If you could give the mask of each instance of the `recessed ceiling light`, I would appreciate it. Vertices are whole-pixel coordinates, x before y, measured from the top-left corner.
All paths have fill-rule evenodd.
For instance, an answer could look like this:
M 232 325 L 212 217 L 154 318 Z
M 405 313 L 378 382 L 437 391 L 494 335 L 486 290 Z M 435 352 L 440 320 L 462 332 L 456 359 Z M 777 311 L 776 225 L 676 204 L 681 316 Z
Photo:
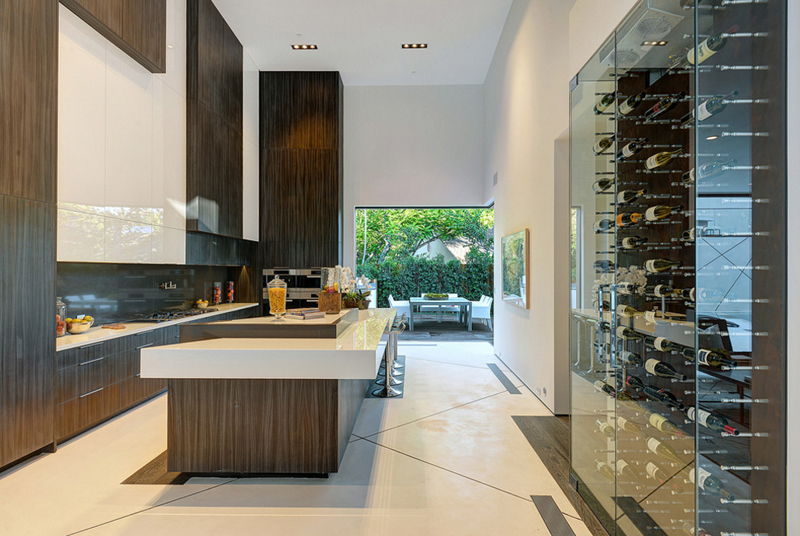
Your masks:
M 406 43 L 408 44 L 402 44 L 401 47 L 403 49 L 426 49 L 428 45 L 426 44 L 428 43 L 410 43 L 412 44 Z
M 309 44 L 294 44 L 296 45 L 292 45 L 292 49 L 297 50 L 316 50 L 318 49 L 317 45 Z
M 711 141 L 717 140 L 720 137 L 717 135 L 711 135 L 706 138 L 706 140 Z

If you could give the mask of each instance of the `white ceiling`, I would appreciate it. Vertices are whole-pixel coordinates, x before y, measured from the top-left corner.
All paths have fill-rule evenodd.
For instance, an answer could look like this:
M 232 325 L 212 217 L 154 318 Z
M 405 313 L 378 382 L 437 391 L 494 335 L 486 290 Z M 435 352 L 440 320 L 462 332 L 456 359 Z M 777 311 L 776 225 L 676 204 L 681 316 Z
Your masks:
M 512 0 L 212 0 L 261 70 L 266 71 L 294 70 L 298 71 L 339 70 L 345 85 L 438 85 L 483 84 L 510 7 Z M 426 50 L 401 50 L 401 43 L 429 43 Z M 293 51 L 291 44 L 317 44 L 318 51 Z

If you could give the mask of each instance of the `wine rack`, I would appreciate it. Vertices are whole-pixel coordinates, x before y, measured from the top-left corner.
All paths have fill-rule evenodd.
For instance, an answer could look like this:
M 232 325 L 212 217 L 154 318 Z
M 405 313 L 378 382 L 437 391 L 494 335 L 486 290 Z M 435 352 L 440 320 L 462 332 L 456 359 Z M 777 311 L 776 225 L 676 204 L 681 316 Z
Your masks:
M 786 536 L 786 192 L 786 0 L 642 0 L 582 70 L 571 86 L 571 180 L 573 277 L 571 323 L 571 479 L 611 535 Z M 660 32 L 657 38 L 638 40 L 665 44 L 646 47 L 633 41 L 642 32 Z

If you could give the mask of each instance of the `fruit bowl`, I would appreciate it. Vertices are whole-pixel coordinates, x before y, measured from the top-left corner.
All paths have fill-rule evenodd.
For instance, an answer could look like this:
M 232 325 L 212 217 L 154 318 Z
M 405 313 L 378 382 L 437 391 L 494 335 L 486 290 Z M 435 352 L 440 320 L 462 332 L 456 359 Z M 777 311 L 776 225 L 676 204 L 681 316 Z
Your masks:
M 207 300 L 197 300 L 195 304 L 196 307 L 202 309 L 204 309 L 208 307 L 209 303 Z
M 80 334 L 85 332 L 92 327 L 93 323 L 93 319 L 86 321 L 79 320 L 67 321 L 67 332 L 71 334 Z

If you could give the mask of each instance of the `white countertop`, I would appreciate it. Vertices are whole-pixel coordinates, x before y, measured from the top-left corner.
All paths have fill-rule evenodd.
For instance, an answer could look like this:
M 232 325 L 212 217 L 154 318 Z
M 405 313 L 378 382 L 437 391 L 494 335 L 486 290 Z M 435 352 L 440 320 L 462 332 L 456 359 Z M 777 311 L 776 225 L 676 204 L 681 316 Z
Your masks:
M 234 320 L 230 321 L 231 323 L 242 324 L 276 325 L 332 325 L 354 310 L 352 309 L 342 309 L 338 314 L 326 314 L 325 317 L 305 320 L 297 320 L 289 319 L 288 316 L 281 320 L 274 316 L 265 316 Z
M 217 311 L 164 322 L 138 322 L 124 323 L 125 328 L 120 330 L 103 329 L 99 326 L 90 328 L 87 332 L 80 334 L 70 334 L 56 339 L 56 351 L 61 351 L 81 346 L 90 343 L 100 342 L 154 329 L 167 327 L 187 322 L 205 319 L 239 310 L 257 306 L 257 303 L 234 303 L 230 304 L 222 304 L 213 306 Z
M 141 378 L 201 379 L 375 379 L 382 355 L 381 338 L 388 323 L 393 321 L 396 313 L 395 309 L 371 309 L 359 312 L 359 319 L 337 338 L 300 338 L 290 339 L 220 338 L 141 350 Z

